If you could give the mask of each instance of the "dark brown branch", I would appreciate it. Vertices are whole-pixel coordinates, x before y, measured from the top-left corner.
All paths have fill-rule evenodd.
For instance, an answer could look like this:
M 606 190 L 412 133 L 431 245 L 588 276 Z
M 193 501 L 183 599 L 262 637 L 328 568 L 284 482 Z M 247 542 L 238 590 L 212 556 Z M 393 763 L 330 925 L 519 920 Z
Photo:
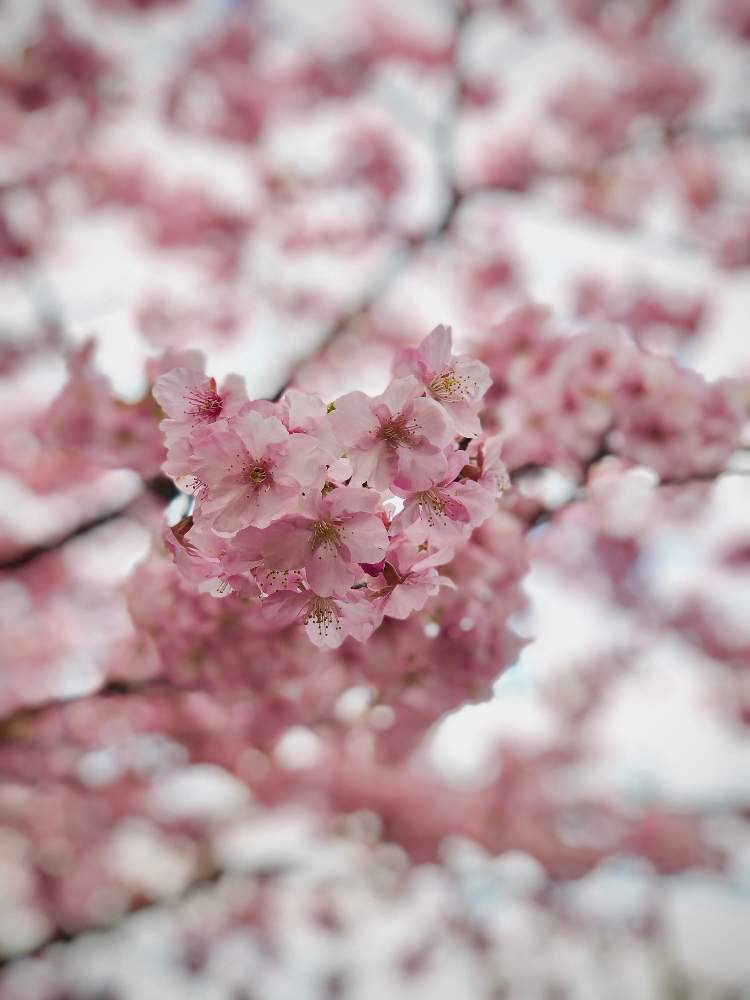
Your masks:
M 0 563 L 0 572 L 13 572 L 21 569 L 36 559 L 55 551 L 77 538 L 120 517 L 125 516 L 135 501 L 131 499 L 126 504 L 99 514 L 84 522 L 62 535 L 58 536 L 43 544 L 29 548 L 17 555 Z M 145 489 L 159 499 L 167 503 L 179 495 L 179 491 L 167 477 L 160 475 L 144 483 Z

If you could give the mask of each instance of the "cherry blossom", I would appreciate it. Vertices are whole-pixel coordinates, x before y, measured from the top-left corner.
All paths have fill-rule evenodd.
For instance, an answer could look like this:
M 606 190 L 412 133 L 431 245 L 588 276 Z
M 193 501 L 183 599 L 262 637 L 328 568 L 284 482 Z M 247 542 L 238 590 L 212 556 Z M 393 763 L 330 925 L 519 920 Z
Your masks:
M 466 355 L 455 356 L 451 354 L 452 333 L 450 327 L 438 326 L 421 344 L 417 350 L 409 349 L 401 352 L 395 360 L 393 370 L 395 377 L 415 376 L 424 384 L 430 396 L 446 409 L 457 432 L 468 437 L 474 437 L 479 431 L 477 408 L 491 381 L 487 367 L 481 362 Z
M 311 500 L 309 515 L 300 514 L 275 521 L 263 535 L 262 545 L 265 564 L 275 570 L 304 569 L 311 588 L 321 596 L 344 593 L 361 576 L 358 563 L 375 563 L 384 557 L 388 544 L 388 535 L 383 522 L 377 515 L 379 497 L 375 491 L 352 487 L 338 487 Z
M 160 426 L 164 433 L 167 450 L 167 459 L 164 466 L 165 473 L 175 478 L 190 476 L 190 434 L 195 428 L 227 419 L 237 413 L 247 399 L 242 379 L 238 376 L 230 376 L 218 390 L 216 380 L 205 375 L 203 358 L 196 357 L 194 367 L 172 368 L 154 382 L 153 395 L 167 416 Z
M 208 518 L 217 531 L 234 531 L 247 526 L 265 527 L 293 506 L 302 489 L 323 478 L 323 471 L 314 442 L 305 434 L 290 434 L 278 418 L 250 410 L 238 414 L 229 420 L 226 427 L 203 427 L 192 437 L 194 487 L 201 516 Z
M 433 401 L 421 395 L 422 388 L 414 377 L 396 378 L 383 394 L 373 398 L 356 391 L 336 399 L 331 417 L 334 430 L 353 468 L 353 482 L 366 483 L 376 489 L 383 489 L 391 482 L 413 488 L 428 488 L 435 476 L 443 472 L 447 461 L 442 451 L 450 439 L 450 423 L 442 407 Z
M 427 529 L 445 531 L 449 534 L 465 534 L 482 523 L 495 511 L 500 490 L 498 478 L 489 486 L 489 467 L 486 473 L 477 466 L 469 465 L 467 452 L 459 451 L 451 454 L 446 472 L 440 481 L 433 483 L 429 489 L 412 492 L 402 492 L 395 486 L 395 492 L 404 498 L 404 508 L 401 517 L 405 526 L 418 522 Z M 503 485 L 507 485 L 507 480 L 502 478 Z
M 330 648 L 338 648 L 348 635 L 361 642 L 365 641 L 374 630 L 378 622 L 378 613 L 374 604 L 366 597 L 355 592 L 345 597 L 321 596 L 309 590 L 297 591 L 281 590 L 264 599 L 262 607 L 266 620 L 277 626 L 301 622 L 309 638 L 315 645 Z
M 435 596 L 441 586 L 453 586 L 451 579 L 440 575 L 436 567 L 443 565 L 451 560 L 454 551 L 446 547 L 430 554 L 425 553 L 426 546 L 407 537 L 396 540 L 388 550 L 383 571 L 375 586 L 375 602 L 380 612 L 389 618 L 403 619 L 423 608 L 429 598 Z
M 750 379 L 743 339 L 750 243 L 745 66 L 750 25 L 748 0 L 564 0 L 479 0 L 297 4 L 255 0 L 83 0 L 78 4 L 5 4 L 0 62 L 0 254 L 4 308 L 0 372 L 0 654 L 1 994 L 11 1000 L 142 996 L 141 956 L 165 1000 L 187 988 L 224 996 L 370 996 L 605 997 L 616 968 L 638 994 L 744 995 L 743 956 L 723 948 L 745 903 L 737 891 L 748 821 L 741 758 L 750 723 L 747 492 Z

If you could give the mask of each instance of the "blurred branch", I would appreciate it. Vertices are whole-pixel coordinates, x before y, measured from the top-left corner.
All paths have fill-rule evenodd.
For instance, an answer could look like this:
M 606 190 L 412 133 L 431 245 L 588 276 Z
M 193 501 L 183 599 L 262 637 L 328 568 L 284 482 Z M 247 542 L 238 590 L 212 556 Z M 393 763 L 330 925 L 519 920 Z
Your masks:
M 124 505 L 99 514 L 81 523 L 69 531 L 43 544 L 30 548 L 11 558 L 0 563 L 0 572 L 11 572 L 19 570 L 38 558 L 53 552 L 79 537 L 105 524 L 112 522 L 120 517 L 127 516 L 128 512 L 144 493 L 140 492 Z M 158 476 L 144 483 L 145 490 L 166 503 L 171 502 L 180 492 L 166 476 Z
M 452 91 L 448 101 L 445 114 L 439 119 L 434 135 L 436 157 L 441 166 L 446 194 L 445 207 L 432 228 L 414 238 L 401 237 L 401 243 L 371 288 L 357 305 L 341 314 L 331 325 L 321 338 L 314 356 L 319 357 L 355 323 L 366 318 L 372 309 L 389 288 L 397 277 L 425 247 L 438 240 L 449 230 L 457 211 L 466 195 L 474 192 L 463 192 L 457 187 L 454 177 L 452 158 L 452 149 L 455 121 L 461 94 L 461 80 L 459 63 L 462 36 L 470 15 L 467 10 L 456 12 Z M 291 370 L 286 383 L 272 399 L 278 400 L 297 373 L 311 357 L 301 359 Z
M 160 908 L 187 901 L 204 889 L 216 884 L 224 874 L 224 870 L 213 866 L 208 872 L 193 879 L 180 894 L 166 899 L 151 901 L 139 901 L 133 904 L 120 919 L 109 925 L 88 925 L 74 931 L 57 930 L 35 948 L 0 959 L 0 970 L 10 967 L 14 962 L 26 960 L 52 946 L 74 942 L 84 936 L 101 935 L 114 931 L 128 917 L 146 911 L 156 911 Z
M 525 524 L 528 531 L 554 519 L 557 514 L 569 508 L 575 503 L 587 499 L 585 484 L 588 473 L 595 464 L 613 453 L 606 449 L 601 449 L 584 464 L 578 484 L 569 497 L 556 507 L 541 510 Z M 705 483 L 715 483 L 721 478 L 733 476 L 750 477 L 750 468 L 746 466 L 734 466 L 730 464 L 725 468 L 716 472 L 697 474 L 681 478 L 660 478 L 654 488 L 678 486 L 687 486 Z M 526 465 L 514 471 L 511 476 L 512 483 L 517 486 L 526 476 L 543 473 L 547 469 L 534 465 Z M 741 450 L 734 455 L 742 454 Z

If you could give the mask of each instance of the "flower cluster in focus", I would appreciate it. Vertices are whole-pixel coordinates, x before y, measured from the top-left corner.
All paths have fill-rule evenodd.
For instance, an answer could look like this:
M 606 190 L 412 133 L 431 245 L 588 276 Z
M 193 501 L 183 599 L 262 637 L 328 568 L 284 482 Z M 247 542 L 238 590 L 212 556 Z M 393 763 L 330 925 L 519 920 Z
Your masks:
M 352 391 L 327 405 L 320 396 L 289 389 L 278 402 L 248 399 L 240 380 L 232 375 L 221 385 L 205 374 L 199 355 L 184 355 L 184 364 L 158 377 L 153 394 L 167 416 L 161 425 L 167 445 L 166 473 L 196 498 L 193 513 L 170 531 L 167 542 L 184 577 L 217 596 L 231 592 L 260 603 L 263 619 L 272 629 L 300 621 L 316 646 L 338 647 L 347 635 L 364 642 L 386 618 L 405 619 L 422 608 L 442 587 L 455 585 L 442 571 L 476 528 L 491 516 L 508 479 L 500 454 L 500 438 L 483 435 L 477 411 L 490 384 L 489 369 L 477 359 L 452 354 L 450 329 L 440 325 L 417 347 L 397 354 L 391 382 L 379 397 Z

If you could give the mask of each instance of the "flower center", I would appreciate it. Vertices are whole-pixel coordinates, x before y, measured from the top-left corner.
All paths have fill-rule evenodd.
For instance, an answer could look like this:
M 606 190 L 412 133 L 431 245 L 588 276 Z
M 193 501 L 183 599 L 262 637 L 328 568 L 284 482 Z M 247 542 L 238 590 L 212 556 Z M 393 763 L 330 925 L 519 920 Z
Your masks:
M 378 437 L 392 447 L 396 447 L 408 443 L 412 435 L 407 423 L 407 419 L 402 413 L 381 423 Z
M 267 469 L 262 465 L 258 464 L 251 468 L 248 474 L 249 481 L 254 485 L 259 487 L 263 485 L 268 481 L 269 477 Z
M 422 514 L 428 524 L 432 527 L 445 524 L 446 508 L 449 499 L 434 489 L 426 491 L 423 491 L 417 494 L 417 501 L 421 508 Z
M 427 506 L 437 513 L 442 514 L 446 505 L 446 500 L 442 497 L 434 490 L 420 492 L 419 499 L 423 506 Z
M 184 398 L 188 404 L 187 414 L 196 420 L 210 422 L 214 422 L 221 415 L 223 408 L 223 399 L 217 392 L 215 379 L 211 378 L 206 386 L 195 389 Z
M 444 401 L 454 401 L 472 398 L 472 380 L 458 375 L 454 369 L 448 369 L 435 376 L 428 386 L 429 391 L 434 398 Z
M 314 597 L 311 601 L 304 619 L 304 626 L 311 622 L 322 637 L 327 635 L 332 625 L 337 629 L 341 628 L 335 606 L 331 600 L 320 597 Z
M 312 535 L 312 546 L 314 550 L 323 544 L 337 545 L 339 540 L 339 534 L 337 526 L 331 522 L 323 520 L 318 520 L 313 523 L 311 531 Z

